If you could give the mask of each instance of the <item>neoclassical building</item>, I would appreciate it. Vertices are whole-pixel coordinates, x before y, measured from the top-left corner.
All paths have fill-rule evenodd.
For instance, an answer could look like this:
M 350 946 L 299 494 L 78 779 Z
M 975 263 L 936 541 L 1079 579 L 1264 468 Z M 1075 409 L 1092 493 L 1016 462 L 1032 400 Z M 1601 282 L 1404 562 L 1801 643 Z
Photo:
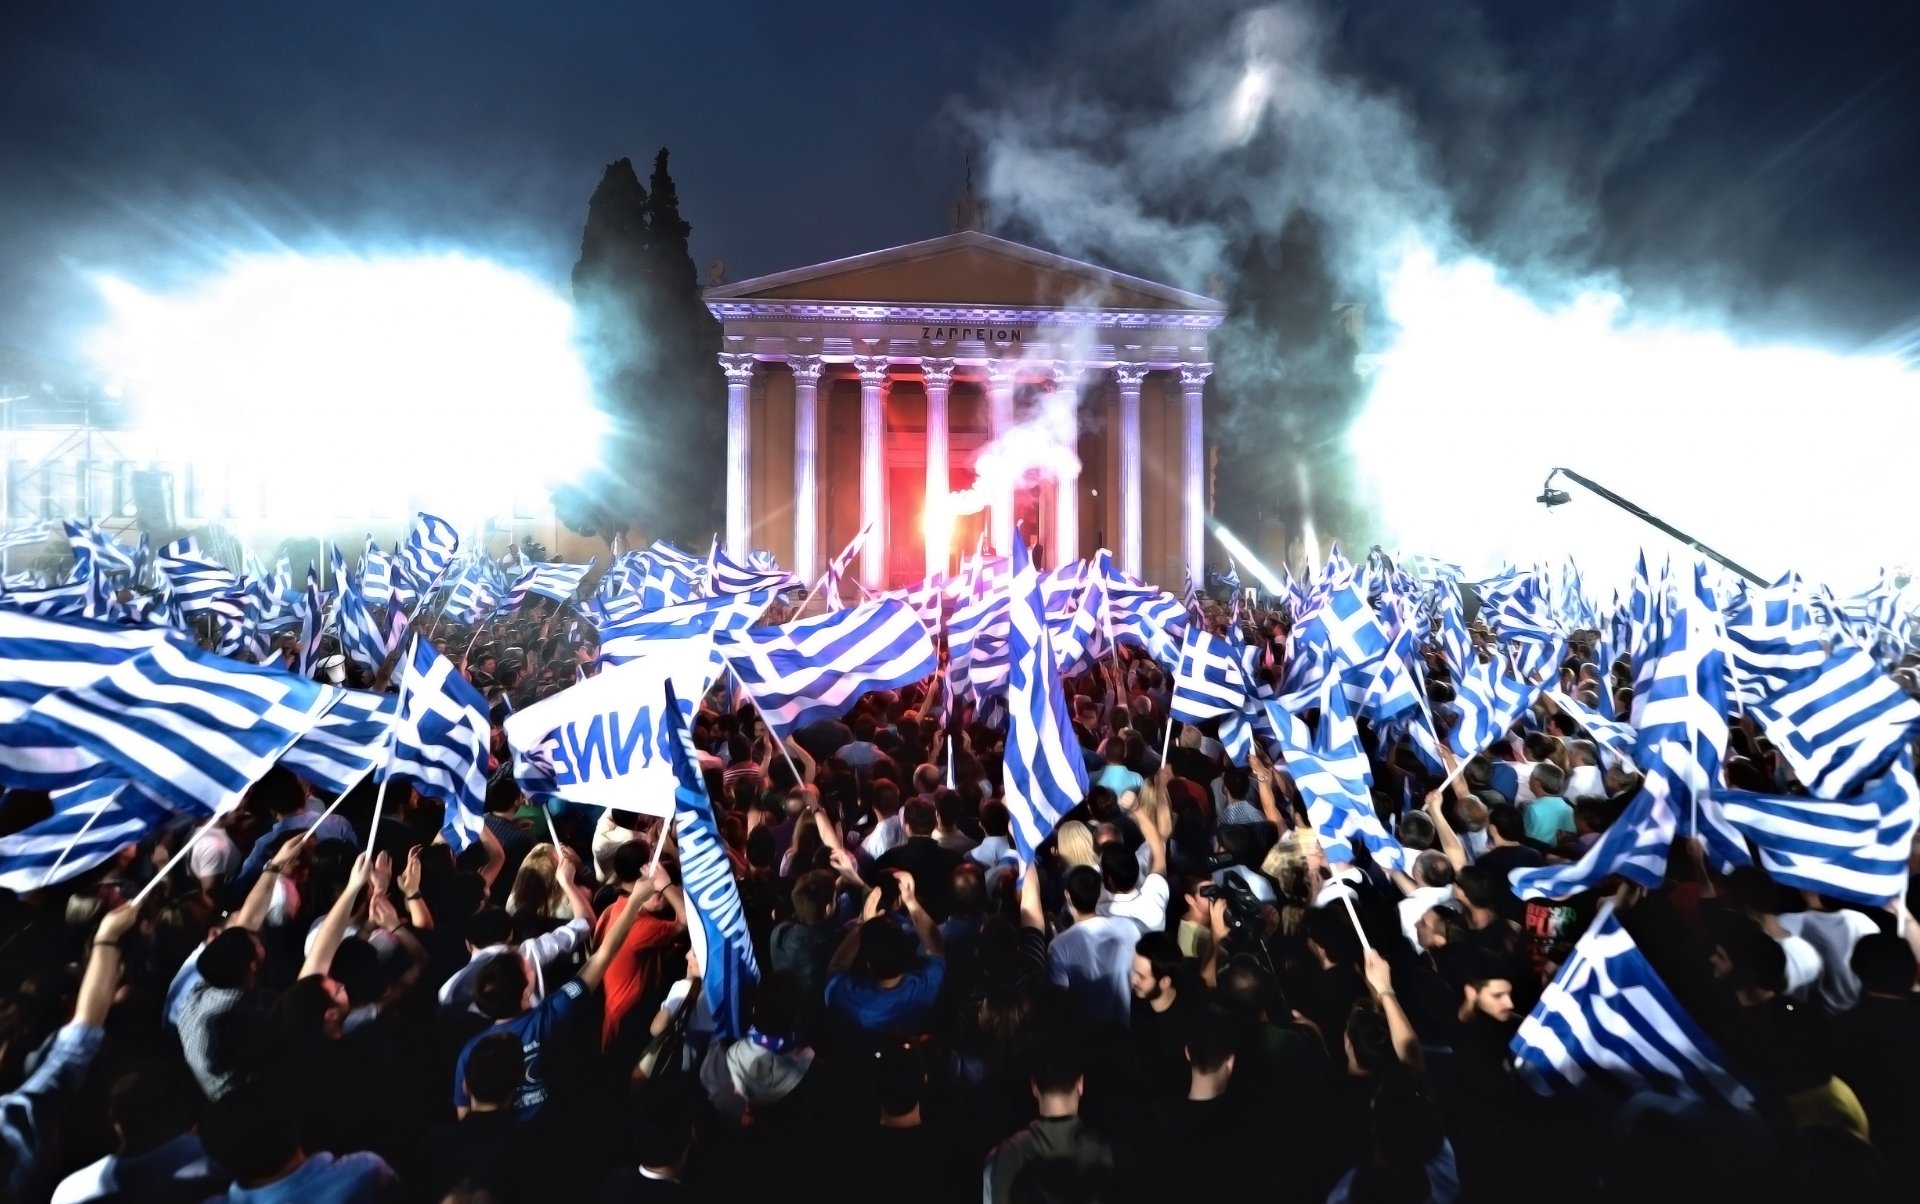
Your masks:
M 766 548 L 809 580 L 869 522 L 874 532 L 857 567 L 860 581 L 872 589 L 902 585 L 955 566 L 985 530 L 992 548 L 1005 550 L 1016 521 L 1049 565 L 1111 547 L 1122 568 L 1177 591 L 1186 572 L 1203 581 L 1207 454 L 1202 432 L 1209 335 L 1225 316 L 1219 301 L 967 229 L 946 236 L 706 289 L 706 304 L 725 329 L 721 360 L 728 379 L 727 544 L 734 548 Z M 983 511 L 946 518 L 948 507 L 926 499 L 975 487 L 977 458 L 1002 432 L 1030 471 L 994 491 Z M 1038 448 L 1034 416 L 1071 414 L 1071 448 Z

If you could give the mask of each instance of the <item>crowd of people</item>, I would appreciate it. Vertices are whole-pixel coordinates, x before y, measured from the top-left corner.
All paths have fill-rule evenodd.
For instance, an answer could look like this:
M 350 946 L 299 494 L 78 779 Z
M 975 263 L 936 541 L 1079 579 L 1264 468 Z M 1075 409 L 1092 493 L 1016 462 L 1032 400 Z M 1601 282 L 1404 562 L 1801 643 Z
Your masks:
M 745 907 L 760 979 L 743 985 L 744 1036 L 717 1037 L 670 833 L 639 814 L 524 799 L 498 728 L 505 714 L 568 685 L 592 654 L 563 618 L 539 617 L 434 635 L 494 707 L 496 757 L 482 840 L 457 857 L 439 839 L 440 805 L 403 788 L 360 787 L 337 809 L 285 768 L 271 770 L 140 908 L 127 903 L 186 836 L 174 830 L 71 882 L 0 900 L 0 1188 L 7 1200 L 295 1202 L 838 1199 L 882 1194 L 995 1204 L 1193 1200 L 1364 1201 L 1909 1198 L 1920 1172 L 1920 1021 L 1913 997 L 1920 932 L 1902 907 L 1879 913 L 1783 890 L 1755 869 L 1720 876 L 1684 841 L 1661 890 L 1609 893 L 1635 940 L 1756 1095 L 1751 1112 L 1649 1095 L 1600 1103 L 1532 1094 L 1510 1069 L 1509 1042 L 1603 899 L 1520 900 L 1510 870 L 1580 857 L 1637 790 L 1631 766 L 1605 768 L 1587 736 L 1546 703 L 1446 786 L 1405 747 L 1370 745 L 1376 806 L 1411 855 L 1406 871 L 1327 862 L 1284 763 L 1231 764 L 1211 725 L 1170 725 L 1167 672 L 1127 649 L 1066 684 L 1090 790 L 1028 866 L 1016 858 L 1001 782 L 1002 731 L 943 708 L 937 683 L 866 696 L 845 715 L 774 740 L 748 700 L 709 694 L 692 731 Z M 1730 784 L 1772 789 L 1783 772 L 1763 734 L 1736 723 L 1724 767 Z M 1575 636 L 1562 686 L 1588 702 L 1627 681 Z M 0 835 L 46 815 L 46 797 L 16 790 L 0 801 Z M 1215 625 L 1243 619 L 1252 642 L 1285 638 L 1280 616 L 1208 610 Z M 1445 715 L 1445 662 L 1435 658 L 1430 690 Z

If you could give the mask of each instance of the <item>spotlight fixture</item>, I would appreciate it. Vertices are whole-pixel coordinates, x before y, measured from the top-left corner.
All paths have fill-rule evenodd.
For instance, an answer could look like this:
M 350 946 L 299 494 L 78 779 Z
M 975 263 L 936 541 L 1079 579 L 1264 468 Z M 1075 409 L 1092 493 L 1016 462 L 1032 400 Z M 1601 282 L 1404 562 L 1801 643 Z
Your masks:
M 1551 470 L 1536 501 L 1550 509 L 1568 503 L 1571 499 L 1569 491 L 1554 487 L 1556 477 L 1564 476 L 1636 518 L 1720 564 L 1755 585 L 1766 585 L 1765 581 L 1757 575 L 1636 504 L 1578 472 L 1562 467 L 1556 467 Z

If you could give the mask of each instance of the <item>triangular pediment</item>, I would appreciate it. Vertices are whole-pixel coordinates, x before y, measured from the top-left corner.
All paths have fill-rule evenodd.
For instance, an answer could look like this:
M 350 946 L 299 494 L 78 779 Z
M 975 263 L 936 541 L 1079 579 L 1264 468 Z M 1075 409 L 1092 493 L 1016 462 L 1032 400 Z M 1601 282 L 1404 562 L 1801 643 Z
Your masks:
M 788 301 L 1027 308 L 1071 308 L 1218 312 L 1224 307 L 1213 299 L 975 231 L 965 232 L 706 289 L 707 301 Z

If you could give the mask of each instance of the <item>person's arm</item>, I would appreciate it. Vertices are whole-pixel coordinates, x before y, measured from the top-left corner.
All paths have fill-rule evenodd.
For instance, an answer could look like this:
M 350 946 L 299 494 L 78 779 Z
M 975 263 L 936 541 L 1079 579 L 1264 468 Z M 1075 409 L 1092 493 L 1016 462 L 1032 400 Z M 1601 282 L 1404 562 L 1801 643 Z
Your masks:
M 390 899 L 384 895 L 373 895 L 369 902 L 369 924 L 387 933 L 409 958 L 408 967 L 390 989 L 389 996 L 396 997 L 406 994 L 420 982 L 428 963 L 428 954 L 411 929 L 402 922 Z
M 297 977 L 328 973 L 333 957 L 341 942 L 361 892 L 367 885 L 370 873 L 368 854 L 362 853 L 356 857 L 346 886 L 322 922 Z
M 814 821 L 823 844 L 831 851 L 846 851 L 847 846 L 833 822 L 827 815 L 824 809 L 816 806 L 813 810 Z
M 1130 790 L 1121 800 L 1123 807 L 1135 822 L 1135 826 L 1141 833 L 1149 851 L 1148 873 L 1165 875 L 1167 866 L 1166 835 L 1161 831 L 1158 814 L 1142 818 L 1138 808 L 1138 795 Z M 1130 806 L 1126 801 L 1130 798 L 1134 800 Z
M 645 901 L 665 885 L 667 877 L 664 867 L 656 865 L 652 878 L 644 878 L 637 882 L 621 907 L 607 938 L 588 960 L 578 976 L 582 984 L 589 992 L 598 988 L 613 958 L 621 948 L 638 919 L 641 908 Z
M 1424 1058 L 1417 1037 L 1394 992 L 1389 964 L 1376 950 L 1364 950 L 1364 967 L 1366 983 L 1373 998 L 1386 1020 L 1397 1057 L 1403 1064 L 1416 1071 L 1425 1071 Z
M 422 871 L 421 858 L 422 846 L 415 845 L 410 849 L 406 864 L 397 879 L 408 913 L 408 922 L 418 931 L 430 931 L 434 928 L 433 916 L 421 892 Z
M 860 922 L 850 927 L 828 962 L 827 970 L 830 975 L 847 971 L 852 966 L 858 951 L 861 931 L 865 923 L 878 915 L 882 892 L 876 888 L 869 890 L 862 902 Z
M 577 881 L 578 857 L 570 847 L 562 845 L 557 847 L 555 853 L 557 864 L 556 880 L 574 916 L 585 920 L 590 927 L 594 923 L 595 917 L 591 896 Z
M 257 932 L 264 924 L 280 879 L 291 869 L 300 855 L 302 844 L 289 840 L 262 868 L 242 905 L 228 921 L 228 927 L 239 928 Z
M 918 936 L 923 949 L 929 957 L 937 960 L 944 959 L 944 943 L 937 924 L 921 905 L 917 898 L 916 888 L 912 876 L 904 871 L 894 871 L 894 876 L 899 885 L 901 900 L 906 909 L 908 917 Z
M 1201 977 L 1206 986 L 1210 989 L 1217 987 L 1217 972 L 1219 959 L 1229 933 L 1227 918 L 1227 904 L 1223 898 L 1203 899 L 1207 912 L 1210 937 L 1206 956 L 1201 965 Z
M 801 774 L 801 784 L 811 786 L 814 781 L 817 768 L 817 763 L 795 739 L 790 737 L 783 741 L 784 746 L 793 759 Z
M 1026 868 L 1022 877 L 1020 907 L 1020 927 L 1045 933 L 1046 927 L 1037 863 L 1030 863 Z
M 495 883 L 503 869 L 506 861 L 506 855 L 497 838 L 486 824 L 483 817 L 480 833 L 480 838 L 485 854 L 485 860 L 479 872 L 483 882 L 482 898 L 490 897 Z
M 76 1000 L 72 1023 L 96 1029 L 103 1026 L 118 987 L 123 956 L 119 941 L 135 926 L 139 909 L 130 901 L 112 909 L 99 922 L 90 948 L 87 966 Z
M 1425 807 L 1435 825 L 1440 850 L 1457 871 L 1470 863 L 1464 846 L 1446 818 L 1440 792 L 1436 790 L 1428 793 L 1425 799 Z
M 1256 741 L 1249 763 L 1251 775 L 1255 783 L 1259 804 L 1265 818 L 1284 834 L 1291 826 L 1284 821 L 1277 806 L 1273 785 L 1273 767 Z

